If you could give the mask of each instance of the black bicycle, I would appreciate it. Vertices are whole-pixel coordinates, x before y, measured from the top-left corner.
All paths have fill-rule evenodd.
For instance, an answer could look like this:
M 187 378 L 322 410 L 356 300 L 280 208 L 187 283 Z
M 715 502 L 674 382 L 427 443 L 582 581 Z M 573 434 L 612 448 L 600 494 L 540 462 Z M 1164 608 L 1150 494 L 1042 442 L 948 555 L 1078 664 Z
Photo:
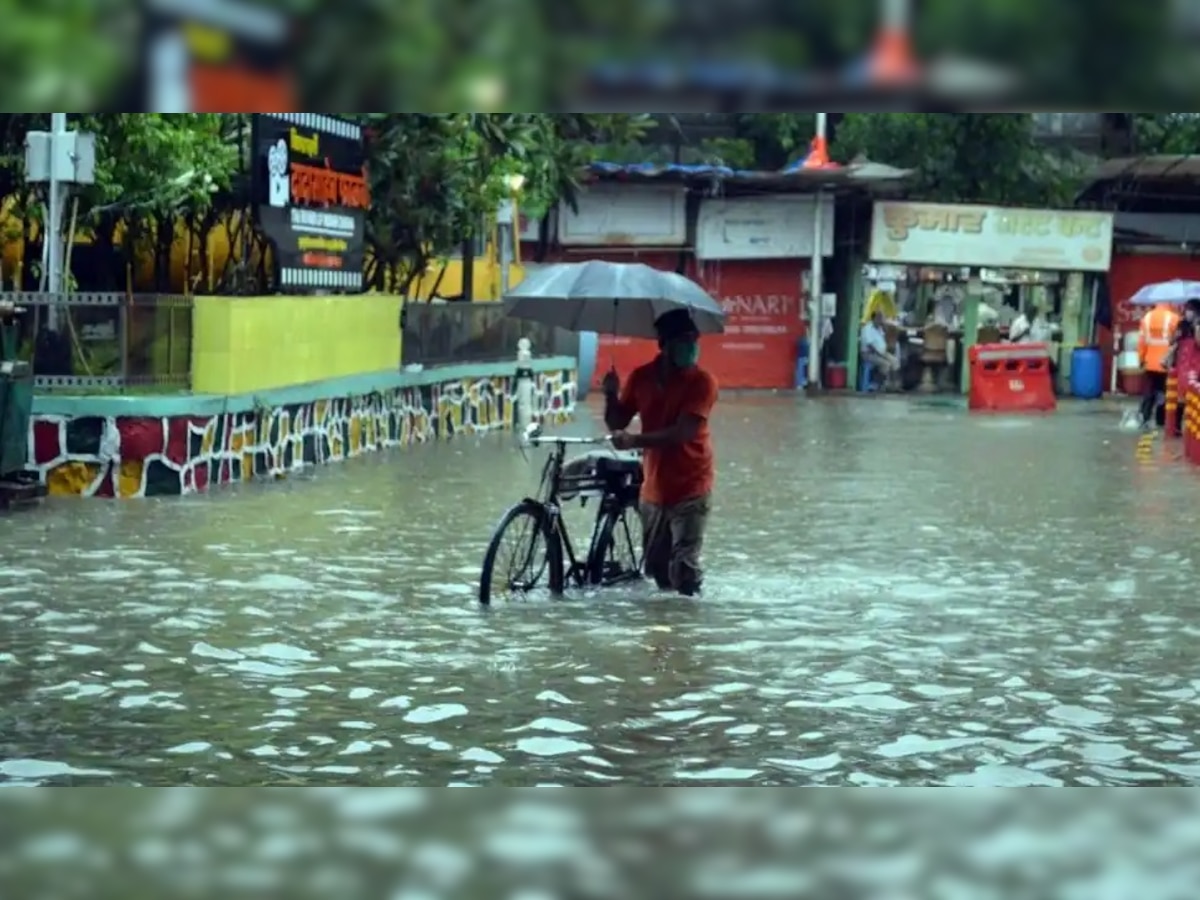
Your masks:
M 507 510 L 494 530 L 483 561 L 478 602 L 488 606 L 495 595 L 520 596 L 545 585 L 555 596 L 563 593 L 567 586 L 609 586 L 641 578 L 642 538 L 638 499 L 642 481 L 641 455 L 607 450 L 592 452 L 566 461 L 567 446 L 605 445 L 610 439 L 544 436 L 539 425 L 528 426 L 522 440 L 534 448 L 549 443 L 553 448 L 544 466 L 538 492 Z M 562 514 L 563 504 L 577 499 L 585 507 L 591 498 L 599 501 L 587 555 L 578 557 Z

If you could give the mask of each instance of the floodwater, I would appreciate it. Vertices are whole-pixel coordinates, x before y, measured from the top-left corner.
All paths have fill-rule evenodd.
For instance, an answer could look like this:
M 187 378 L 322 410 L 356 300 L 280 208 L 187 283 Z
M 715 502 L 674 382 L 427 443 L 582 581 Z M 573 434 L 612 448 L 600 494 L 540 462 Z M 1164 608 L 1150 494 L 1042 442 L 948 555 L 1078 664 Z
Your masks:
M 534 487 L 542 451 L 525 460 L 505 434 L 371 456 L 280 482 L 248 485 L 198 497 L 124 503 L 53 499 L 41 509 L 0 520 L 0 782 L 11 784 L 280 785 L 1200 785 L 1200 613 L 1193 511 L 1200 508 L 1200 475 L 1154 450 L 1141 456 L 1113 413 L 1067 408 L 1054 416 L 1023 419 L 972 417 L 952 406 L 909 400 L 810 401 L 786 395 L 724 399 L 713 425 L 721 466 L 708 548 L 706 595 L 698 602 L 666 598 L 641 585 L 557 601 L 541 597 L 478 609 L 475 582 L 490 528 L 506 505 Z M 586 412 L 568 431 L 584 434 L 594 427 Z

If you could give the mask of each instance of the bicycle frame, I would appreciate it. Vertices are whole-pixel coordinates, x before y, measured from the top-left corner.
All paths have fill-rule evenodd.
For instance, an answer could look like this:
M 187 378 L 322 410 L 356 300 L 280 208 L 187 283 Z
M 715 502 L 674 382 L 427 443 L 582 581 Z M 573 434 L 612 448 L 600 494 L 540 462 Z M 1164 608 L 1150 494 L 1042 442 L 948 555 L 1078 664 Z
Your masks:
M 562 436 L 547 438 L 542 437 L 540 426 L 535 424 L 528 427 L 524 436 L 525 442 L 534 448 L 548 442 L 554 446 L 544 466 L 538 490 L 533 499 L 545 508 L 550 522 L 550 532 L 558 537 L 565 551 L 567 564 L 565 577 L 580 587 L 586 582 L 587 564 L 579 560 L 563 517 L 560 496 L 562 470 L 568 445 L 600 445 L 609 441 L 609 437 L 595 438 L 569 437 Z M 606 509 L 602 503 L 597 519 L 597 529 Z

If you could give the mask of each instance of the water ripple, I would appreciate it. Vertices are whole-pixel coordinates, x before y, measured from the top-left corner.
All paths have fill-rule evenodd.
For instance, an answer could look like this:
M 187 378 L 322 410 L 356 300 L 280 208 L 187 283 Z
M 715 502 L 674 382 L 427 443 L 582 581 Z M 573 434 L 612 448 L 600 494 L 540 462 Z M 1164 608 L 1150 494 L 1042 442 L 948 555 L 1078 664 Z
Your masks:
M 1141 466 L 1106 417 L 1063 413 L 1009 427 L 887 400 L 862 404 L 748 397 L 726 401 L 714 423 L 722 467 L 707 552 L 707 595 L 699 602 L 670 599 L 640 585 L 556 601 L 541 596 L 480 615 L 471 596 L 483 545 L 499 511 L 530 488 L 540 460 L 524 461 L 504 436 L 360 459 L 290 482 L 250 485 L 180 502 L 114 504 L 52 500 L 9 537 L 0 574 L 0 618 L 7 638 L 0 656 L 0 784 L 447 784 L 936 785 L 989 786 L 1200 784 L 1200 683 L 1191 666 L 1200 623 L 1193 604 L 1195 553 L 1181 544 L 1169 510 L 1200 501 L 1200 484 L 1167 465 Z M 571 509 L 568 520 L 582 536 L 588 513 Z

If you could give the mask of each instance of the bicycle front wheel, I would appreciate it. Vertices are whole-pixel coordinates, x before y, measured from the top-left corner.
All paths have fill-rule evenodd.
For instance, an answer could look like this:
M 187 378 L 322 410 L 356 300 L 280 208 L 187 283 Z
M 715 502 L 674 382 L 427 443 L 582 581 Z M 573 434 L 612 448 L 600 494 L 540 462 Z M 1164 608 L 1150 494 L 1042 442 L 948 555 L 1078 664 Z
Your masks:
M 607 586 L 640 578 L 643 552 L 643 534 L 641 516 L 636 506 L 624 506 L 606 514 L 597 531 L 588 557 L 588 572 L 590 584 Z
M 552 593 L 561 593 L 564 586 L 562 546 L 559 536 L 553 531 L 550 518 L 542 505 L 533 501 L 524 501 L 509 509 L 496 526 L 484 557 L 479 588 L 479 603 L 489 605 L 494 597 L 510 598 L 524 595 L 541 586 L 547 586 Z

